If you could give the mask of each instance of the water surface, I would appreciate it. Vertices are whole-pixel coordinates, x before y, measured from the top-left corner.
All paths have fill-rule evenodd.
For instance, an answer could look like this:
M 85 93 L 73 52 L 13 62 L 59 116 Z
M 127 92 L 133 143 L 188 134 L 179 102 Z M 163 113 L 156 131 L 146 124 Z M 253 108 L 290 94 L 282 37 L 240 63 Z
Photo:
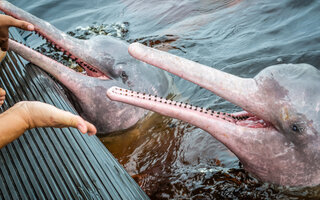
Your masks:
M 11 0 L 12 3 L 53 24 L 62 30 L 78 37 L 89 38 L 96 34 L 107 34 L 131 42 L 137 41 L 230 73 L 244 77 L 253 77 L 264 68 L 273 64 L 288 63 L 308 63 L 320 68 L 320 1 L 285 0 L 281 1 L 263 0 L 183 0 L 179 1 L 171 0 L 122 0 L 118 1 L 94 0 L 90 1 L 78 0 L 31 0 L 27 1 Z M 181 121 L 156 114 L 150 114 L 135 127 L 116 136 L 100 139 L 152 199 L 219 199 L 224 198 L 237 199 L 284 199 L 288 198 L 301 199 L 308 197 L 319 197 L 320 187 L 304 188 L 295 188 L 283 187 L 261 182 L 243 170 L 240 162 L 227 148 L 204 131 Z M 173 81 L 170 97 L 177 101 L 182 101 L 219 111 L 234 112 L 240 109 L 200 87 L 172 75 Z M 32 40 L 32 46 L 41 46 L 42 40 Z

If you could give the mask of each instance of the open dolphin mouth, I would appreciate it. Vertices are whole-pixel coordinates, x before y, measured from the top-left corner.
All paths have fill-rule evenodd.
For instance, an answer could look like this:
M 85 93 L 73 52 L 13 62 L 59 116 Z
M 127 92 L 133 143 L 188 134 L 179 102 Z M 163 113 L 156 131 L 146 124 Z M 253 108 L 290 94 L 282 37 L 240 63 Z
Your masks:
M 240 132 L 253 131 L 253 129 L 275 129 L 265 116 L 264 111 L 264 106 L 257 101 L 252 101 L 252 99 L 260 99 L 259 86 L 255 79 L 238 77 L 231 74 L 220 71 L 168 53 L 147 47 L 138 43 L 134 43 L 129 46 L 129 53 L 134 57 L 147 63 L 167 71 L 192 82 L 210 91 L 232 103 L 242 108 L 245 111 L 236 113 L 225 113 L 197 107 L 184 103 L 168 100 L 158 97 L 131 91 L 119 88 L 110 88 L 106 95 L 111 99 L 148 109 L 159 113 L 165 115 L 186 121 L 211 133 L 220 130 L 217 132 Z M 237 130 L 238 126 L 242 128 Z M 220 125 L 216 126 L 217 122 Z
M 73 39 L 72 37 L 67 35 L 59 30 L 51 26 L 48 26 L 48 24 L 29 14 L 5 1 L 0 1 L 0 10 L 6 14 L 11 16 L 17 19 L 27 21 L 31 23 L 35 26 L 35 34 L 36 34 L 50 44 L 56 49 L 75 62 L 86 71 L 86 75 L 103 79 L 110 79 L 111 76 L 105 72 L 100 71 L 97 67 L 89 63 L 81 58 L 81 56 L 74 54 L 72 48 L 67 48 L 73 45 L 65 42 Z M 33 49 L 31 50 L 36 51 L 43 56 L 42 52 Z M 14 44 L 14 40 L 13 42 L 12 39 L 8 43 Z M 58 35 L 62 35 L 59 37 Z M 28 47 L 30 50 L 32 49 Z M 70 41 L 73 42 L 75 41 Z M 10 44 L 9 47 L 10 49 Z
M 92 65 L 89 64 L 80 58 L 73 55 L 62 47 L 60 47 L 57 45 L 55 45 L 55 42 L 50 40 L 43 35 L 42 35 L 40 31 L 35 31 L 40 37 L 46 40 L 46 42 L 52 45 L 66 56 L 71 59 L 84 69 L 86 73 L 78 73 L 81 74 L 86 75 L 92 77 L 103 79 L 111 79 L 108 75 L 102 72 L 98 69 Z M 37 56 L 43 56 L 47 58 L 49 60 L 54 61 L 62 65 L 67 68 L 69 68 L 61 63 L 45 55 L 40 51 L 36 49 L 31 48 L 21 42 L 19 42 L 11 38 L 10 40 L 9 38 L 9 49 L 12 50 L 16 51 L 16 47 L 21 48 L 25 50 L 31 51 L 34 55 L 41 54 Z
M 216 111 L 206 108 L 194 106 L 190 104 L 175 101 L 151 95 L 117 87 L 111 87 L 107 92 L 108 97 L 113 100 L 115 100 L 134 105 L 147 109 L 153 110 L 161 113 L 161 110 L 166 110 L 171 112 L 175 109 L 185 115 L 188 113 L 191 115 L 195 115 L 206 118 L 208 120 L 225 122 L 234 125 L 250 128 L 268 128 L 272 127 L 271 123 L 267 122 L 260 118 L 252 114 L 245 111 L 234 113 L 228 113 L 224 112 Z
M 61 52 L 66 56 L 71 59 L 75 62 L 86 71 L 86 75 L 93 77 L 95 77 L 107 79 L 112 79 L 99 70 L 94 66 L 88 63 L 82 59 L 76 56 L 71 54 L 67 49 L 65 49 L 57 44 L 56 43 L 55 41 L 50 39 L 46 34 L 36 28 L 35 31 L 36 34 L 43 39 L 47 41 L 46 42 L 50 44 L 56 49 Z M 40 53 L 42 52 L 37 51 Z

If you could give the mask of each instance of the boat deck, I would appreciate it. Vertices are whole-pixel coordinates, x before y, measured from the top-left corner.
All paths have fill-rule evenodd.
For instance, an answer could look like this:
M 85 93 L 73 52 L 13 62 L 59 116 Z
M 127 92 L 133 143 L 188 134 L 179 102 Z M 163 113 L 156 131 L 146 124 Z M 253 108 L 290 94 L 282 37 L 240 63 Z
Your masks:
M 148 199 L 148 197 L 99 140 L 96 136 L 83 135 L 77 130 L 73 128 L 65 128 L 61 129 L 53 128 L 36 128 L 26 132 L 21 137 L 0 150 L 0 199 Z M 42 101 L 56 106 L 61 109 L 76 113 L 74 109 L 59 86 L 44 72 L 26 61 L 14 53 L 9 51 L 6 57 L 0 66 L 0 85 L 7 93 L 5 102 L 0 109 L 1 113 L 13 105 L 17 102 L 25 100 L 32 101 Z M 13 29 L 11 33 L 12 37 L 19 41 L 25 42 L 17 30 Z

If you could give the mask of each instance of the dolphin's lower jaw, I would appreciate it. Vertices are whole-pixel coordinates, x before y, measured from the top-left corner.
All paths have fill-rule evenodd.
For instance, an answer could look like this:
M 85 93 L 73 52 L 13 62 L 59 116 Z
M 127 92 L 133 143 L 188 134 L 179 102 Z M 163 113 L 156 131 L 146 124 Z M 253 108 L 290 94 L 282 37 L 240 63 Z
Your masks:
M 253 132 L 259 129 L 259 133 L 263 134 L 264 131 L 269 131 L 275 129 L 272 124 L 252 114 L 245 111 L 234 113 L 229 113 L 217 111 L 201 107 L 194 106 L 190 104 L 179 102 L 164 98 L 117 87 L 113 87 L 107 90 L 107 96 L 112 100 L 121 102 L 133 105 L 160 113 L 160 114 L 172 117 L 185 121 L 198 127 L 206 131 L 223 143 L 240 157 L 243 153 L 241 148 L 236 145 L 238 143 L 243 143 L 240 141 L 248 136 L 247 132 Z
M 155 110 L 160 113 L 177 108 L 177 112 L 180 112 L 184 114 L 188 113 L 198 115 L 196 116 L 202 115 L 206 118 L 231 124 L 235 126 L 251 128 L 269 128 L 273 126 L 270 123 L 265 121 L 254 115 L 245 111 L 231 114 L 231 113 L 216 111 L 206 108 L 194 106 L 190 104 L 175 101 L 161 97 L 154 96 L 150 94 L 142 93 L 122 88 L 117 87 L 113 87 L 108 90 L 107 94 L 110 99 L 123 102 L 144 108 L 149 109 Z M 163 114 L 168 115 L 167 112 Z M 188 121 L 185 118 L 184 121 Z

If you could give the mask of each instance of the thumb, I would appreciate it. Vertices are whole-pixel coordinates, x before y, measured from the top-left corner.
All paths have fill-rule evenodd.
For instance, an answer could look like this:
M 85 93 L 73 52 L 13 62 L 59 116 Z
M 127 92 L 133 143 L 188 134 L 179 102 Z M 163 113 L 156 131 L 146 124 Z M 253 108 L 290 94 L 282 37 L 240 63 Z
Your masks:
M 88 135 L 92 135 L 96 134 L 97 131 L 94 125 L 84 120 L 80 117 L 78 115 L 78 121 L 77 126 L 76 128 L 82 133 L 88 133 Z
M 94 125 L 89 122 L 85 120 L 81 117 L 73 114 L 67 111 L 63 111 L 58 113 L 54 116 L 58 117 L 58 119 L 56 119 L 59 125 L 58 126 L 66 127 L 67 126 L 73 127 L 78 129 L 82 134 L 88 133 L 88 135 L 92 135 L 96 134 L 97 131 Z M 57 109 L 56 107 L 55 109 Z
M 79 116 L 75 115 L 70 112 L 62 110 L 52 105 L 40 102 L 26 102 L 25 105 L 26 103 L 28 109 L 27 116 L 28 114 L 31 122 L 31 123 L 28 124 L 33 124 L 32 128 L 35 127 L 48 127 L 50 126 L 59 128 L 68 127 L 72 127 L 77 128 L 83 133 L 87 133 L 90 135 L 96 134 L 97 131 L 95 127 L 90 123 L 86 121 Z
M 62 127 L 73 127 L 78 129 L 83 133 L 87 133 L 88 129 L 86 121 L 84 120 L 79 116 L 75 115 L 70 112 L 58 109 L 58 108 L 55 107 L 53 108 L 55 112 L 50 113 L 53 114 L 55 119 L 55 125 L 53 126 Z

